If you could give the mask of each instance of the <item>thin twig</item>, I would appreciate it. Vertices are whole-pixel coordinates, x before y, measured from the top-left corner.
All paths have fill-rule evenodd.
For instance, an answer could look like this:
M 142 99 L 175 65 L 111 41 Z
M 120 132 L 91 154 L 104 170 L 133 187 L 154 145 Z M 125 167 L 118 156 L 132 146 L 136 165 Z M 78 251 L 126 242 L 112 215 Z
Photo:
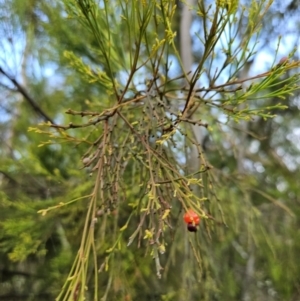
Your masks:
M 27 100 L 30 105 L 38 114 L 42 116 L 45 121 L 49 121 L 53 124 L 54 124 L 53 120 L 48 116 L 48 114 L 43 111 L 43 110 L 29 94 L 25 88 L 14 78 L 9 75 L 0 67 L 0 73 L 1 73 L 8 79 L 12 82 L 17 89 L 17 91 L 21 93 L 25 99 L 26 100 Z

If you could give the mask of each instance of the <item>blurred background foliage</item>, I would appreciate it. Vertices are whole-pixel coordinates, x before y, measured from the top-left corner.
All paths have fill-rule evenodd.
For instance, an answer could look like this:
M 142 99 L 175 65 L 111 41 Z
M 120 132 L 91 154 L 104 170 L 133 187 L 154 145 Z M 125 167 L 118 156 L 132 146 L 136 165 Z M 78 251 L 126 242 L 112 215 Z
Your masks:
M 300 267 L 297 263 L 300 252 L 299 169 L 300 159 L 299 89 L 299 0 L 285 1 L 193 1 L 126 1 L 66 0 L 62 1 L 0 0 L 0 91 L 0 300 L 190 300 L 297 301 L 300 295 Z M 187 208 L 192 208 L 202 217 L 197 233 L 188 232 L 182 218 Z

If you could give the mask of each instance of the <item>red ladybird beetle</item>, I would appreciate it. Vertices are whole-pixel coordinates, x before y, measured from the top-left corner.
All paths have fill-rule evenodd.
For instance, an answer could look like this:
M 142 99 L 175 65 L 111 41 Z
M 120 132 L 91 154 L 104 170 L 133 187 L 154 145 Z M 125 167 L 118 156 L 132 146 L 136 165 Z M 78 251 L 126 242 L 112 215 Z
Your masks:
M 183 218 L 187 226 L 188 231 L 192 232 L 196 232 L 197 230 L 197 226 L 198 226 L 200 222 L 200 218 L 197 213 L 196 213 L 191 209 L 190 209 L 184 214 Z

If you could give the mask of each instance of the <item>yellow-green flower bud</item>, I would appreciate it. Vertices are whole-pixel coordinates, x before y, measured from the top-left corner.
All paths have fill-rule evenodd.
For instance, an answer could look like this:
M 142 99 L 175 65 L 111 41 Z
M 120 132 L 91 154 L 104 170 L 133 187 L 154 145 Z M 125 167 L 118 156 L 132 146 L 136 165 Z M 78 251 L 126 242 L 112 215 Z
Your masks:
M 231 14 L 235 13 L 238 7 L 239 1 L 240 0 L 216 0 L 216 3 L 217 7 L 222 8 L 226 8 L 229 14 Z

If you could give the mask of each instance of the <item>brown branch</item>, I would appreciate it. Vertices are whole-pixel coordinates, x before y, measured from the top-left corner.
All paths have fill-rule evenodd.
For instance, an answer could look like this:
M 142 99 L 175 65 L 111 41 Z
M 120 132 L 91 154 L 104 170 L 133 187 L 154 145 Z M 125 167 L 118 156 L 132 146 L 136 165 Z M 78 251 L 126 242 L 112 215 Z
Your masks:
M 99 116 L 98 118 L 92 121 L 86 123 L 80 124 L 74 124 L 71 122 L 66 126 L 54 124 L 51 124 L 50 127 L 66 130 L 74 128 L 82 128 L 87 127 L 93 125 L 95 125 L 101 121 L 106 120 L 113 115 L 109 114 L 107 115 Z
M 204 126 L 202 127 L 208 128 L 208 124 L 206 123 L 202 123 L 202 122 L 198 120 L 199 121 L 195 120 L 186 118 L 180 118 L 179 116 L 178 120 L 189 123 L 193 125 Z
M 101 114 L 99 112 L 95 112 L 81 111 L 75 111 L 71 109 L 67 109 L 69 110 L 65 111 L 66 114 L 75 115 L 80 115 L 81 117 L 88 116 L 96 116 Z
M 209 87 L 209 88 L 214 90 L 219 89 L 224 87 L 233 85 L 242 84 L 245 82 L 250 81 L 261 78 L 266 77 L 272 74 L 276 68 L 281 68 L 279 67 L 286 66 L 286 70 L 290 70 L 296 68 L 300 66 L 300 61 L 296 61 L 290 63 L 288 62 L 284 65 L 282 63 L 277 65 L 269 71 L 250 77 L 247 78 L 234 80 L 220 85 L 214 86 Z M 199 89 L 195 91 L 200 91 L 204 89 Z
M 23 86 L 14 78 L 9 75 L 0 67 L 0 73 L 1 73 L 8 79 L 13 83 L 19 93 L 23 95 L 23 96 L 34 110 L 35 111 L 41 116 L 42 116 L 45 121 L 49 121 L 53 124 L 54 123 L 53 121 L 42 109 L 29 94 Z

